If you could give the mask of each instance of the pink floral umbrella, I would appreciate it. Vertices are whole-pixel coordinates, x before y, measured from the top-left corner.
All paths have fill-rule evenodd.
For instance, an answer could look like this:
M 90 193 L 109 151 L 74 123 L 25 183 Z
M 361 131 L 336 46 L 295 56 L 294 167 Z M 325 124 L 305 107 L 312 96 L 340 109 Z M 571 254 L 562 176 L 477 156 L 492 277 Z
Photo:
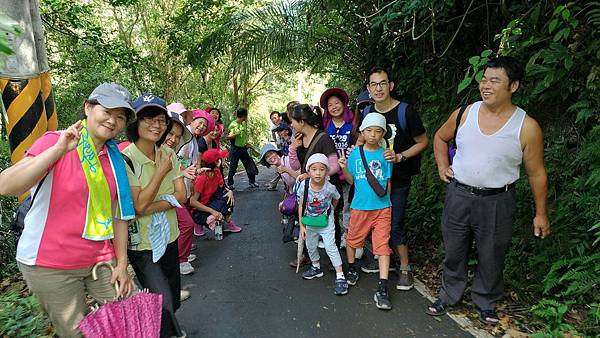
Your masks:
M 102 305 L 100 308 L 87 315 L 81 322 L 79 327 L 84 337 L 89 338 L 93 337 L 112 338 L 141 337 L 158 338 L 160 333 L 162 300 L 162 295 L 149 293 L 150 292 L 140 291 L 129 298 Z M 94 267 L 92 271 L 92 277 L 97 280 L 96 269 L 103 265 L 108 267 L 112 270 L 114 269 L 110 263 L 106 262 L 99 262 Z M 116 283 L 115 287 L 118 292 L 118 286 Z

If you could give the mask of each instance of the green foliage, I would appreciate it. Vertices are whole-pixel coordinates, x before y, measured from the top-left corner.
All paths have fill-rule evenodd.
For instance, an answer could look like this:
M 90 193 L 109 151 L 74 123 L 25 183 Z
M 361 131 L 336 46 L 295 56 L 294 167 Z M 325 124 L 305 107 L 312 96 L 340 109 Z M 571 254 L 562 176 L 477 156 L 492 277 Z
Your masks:
M 6 287 L 0 295 L 0 336 L 5 337 L 52 337 L 53 335 L 48 318 L 40 311 L 39 304 L 35 297 L 26 293 L 26 288 L 22 280 Z
M 18 25 L 18 23 L 5 15 L 0 13 L 0 56 L 5 55 L 10 55 L 15 53 L 9 46 L 7 37 L 7 33 L 16 34 L 20 34 L 21 30 Z
M 10 223 L 13 217 L 14 212 L 17 206 L 17 198 L 0 196 L 0 280 L 9 276 L 14 275 L 17 271 L 16 263 L 14 258 L 16 254 L 16 244 L 15 237 L 10 227 Z M 10 164 L 10 160 L 8 148 L 8 142 L 2 138 L 0 138 L 0 168 L 7 168 Z

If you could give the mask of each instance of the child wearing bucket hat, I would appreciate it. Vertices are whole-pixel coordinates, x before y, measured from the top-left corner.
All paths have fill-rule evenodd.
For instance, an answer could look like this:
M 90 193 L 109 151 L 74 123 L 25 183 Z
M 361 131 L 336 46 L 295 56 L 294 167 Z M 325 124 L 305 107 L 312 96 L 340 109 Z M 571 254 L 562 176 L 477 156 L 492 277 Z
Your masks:
M 378 113 L 372 113 L 367 115 L 360 126 L 360 130 L 365 140 L 365 144 L 352 150 L 347 159 L 343 157 L 338 160 L 348 182 L 355 185 L 355 194 L 351 204 L 351 213 L 347 239 L 347 257 L 349 266 L 348 275 L 348 284 L 355 285 L 359 278 L 359 273 L 355 266 L 355 249 L 363 247 L 365 240 L 371 232 L 373 247 L 373 253 L 379 256 L 379 277 L 378 288 L 374 298 L 377 308 L 390 311 L 391 307 L 387 289 L 391 249 L 388 243 L 390 238 L 391 220 L 390 179 L 392 175 L 392 168 L 393 164 L 386 161 L 383 154 L 385 150 L 380 144 L 387 130 L 385 117 Z
M 320 266 L 320 256 L 318 250 L 319 235 L 321 236 L 327 253 L 336 271 L 336 277 L 334 281 L 334 294 L 339 295 L 344 295 L 348 293 L 348 285 L 342 269 L 342 260 L 335 242 L 335 230 L 333 209 L 337 206 L 340 195 L 335 186 L 326 179 L 330 168 L 328 157 L 320 152 L 309 157 L 306 164 L 306 170 L 310 177 L 302 182 L 298 183 L 297 196 L 299 202 L 298 209 L 301 236 L 306 240 L 306 245 L 312 265 L 303 273 L 302 278 L 309 280 L 323 276 L 324 274 Z
M 223 231 L 236 233 L 242 230 L 231 220 L 231 216 L 235 202 L 233 191 L 227 189 L 224 185 L 224 179 L 219 167 L 223 158 L 228 157 L 228 151 L 214 148 L 204 152 L 201 159 L 204 167 L 211 169 L 198 175 L 194 182 L 194 192 L 190 199 L 190 205 L 193 209 L 192 216 L 195 222 L 200 226 L 207 226 L 213 230 L 217 220 L 225 223 Z

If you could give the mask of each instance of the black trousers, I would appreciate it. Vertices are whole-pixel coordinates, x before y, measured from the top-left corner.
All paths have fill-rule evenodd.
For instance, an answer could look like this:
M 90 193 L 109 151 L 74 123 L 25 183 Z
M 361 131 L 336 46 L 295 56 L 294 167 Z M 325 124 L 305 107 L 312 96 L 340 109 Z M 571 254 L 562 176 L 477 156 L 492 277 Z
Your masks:
M 448 185 L 442 218 L 442 232 L 445 250 L 440 298 L 445 304 L 456 304 L 462 297 L 467 281 L 467 272 L 468 254 L 474 239 L 477 252 L 478 261 L 471 290 L 473 303 L 481 310 L 493 310 L 498 300 L 502 298 L 504 289 L 503 280 L 503 272 L 505 255 L 511 241 L 512 233 L 513 216 L 516 208 L 516 196 L 515 189 L 489 196 L 478 196 L 462 190 L 453 182 Z
M 180 291 L 181 291 L 177 241 L 168 244 L 164 254 L 155 264 L 152 260 L 152 250 L 142 250 L 140 251 L 128 250 L 128 256 L 131 264 L 142 287 L 147 289 L 153 293 L 161 294 L 163 298 L 160 337 L 183 336 L 174 312 L 180 307 Z
M 234 186 L 234 176 L 237 170 L 238 164 L 241 159 L 250 183 L 255 183 L 255 177 L 257 173 L 254 172 L 257 171 L 256 166 L 250 156 L 246 147 L 240 147 L 232 146 L 230 150 L 229 159 L 229 170 L 228 175 L 227 182 L 229 186 Z

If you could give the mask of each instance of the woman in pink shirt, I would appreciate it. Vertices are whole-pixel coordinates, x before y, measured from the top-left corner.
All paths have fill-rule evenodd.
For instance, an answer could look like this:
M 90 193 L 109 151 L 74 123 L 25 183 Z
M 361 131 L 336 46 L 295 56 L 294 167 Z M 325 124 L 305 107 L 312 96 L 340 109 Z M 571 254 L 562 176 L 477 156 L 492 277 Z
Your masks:
M 18 266 L 30 290 L 37 298 L 41 306 L 48 314 L 59 336 L 79 336 L 79 323 L 88 311 L 86 294 L 101 303 L 113 301 L 116 295 L 113 283 L 119 282 L 119 296 L 127 296 L 134 286 L 127 272 L 127 249 L 128 225 L 126 221 L 117 218 L 117 189 L 122 188 L 121 184 L 117 185 L 115 176 L 120 174 L 117 164 L 113 173 L 111 160 L 116 153 L 124 171 L 122 159 L 118 150 L 108 149 L 117 145 L 111 142 L 134 117 L 129 91 L 117 84 L 105 83 L 97 87 L 84 103 L 84 118 L 63 131 L 49 132 L 36 141 L 21 160 L 0 174 L 0 195 L 20 195 L 28 190 L 39 191 L 25 219 L 25 226 L 17 247 L 17 258 Z M 102 237 L 111 239 L 90 239 L 88 231 L 88 215 L 112 221 L 112 232 Z M 103 212 L 88 214 L 88 199 L 95 199 L 90 193 L 91 188 L 103 190 L 101 195 L 113 208 L 102 208 Z M 98 280 L 93 280 L 91 273 L 94 264 L 111 260 L 115 272 L 105 268 L 98 269 Z M 88 182 L 89 171 L 99 172 L 101 167 L 104 179 L 94 185 Z M 81 153 L 90 165 L 86 170 L 78 152 L 78 148 L 83 142 L 89 147 Z M 96 188 L 99 183 L 108 186 Z

